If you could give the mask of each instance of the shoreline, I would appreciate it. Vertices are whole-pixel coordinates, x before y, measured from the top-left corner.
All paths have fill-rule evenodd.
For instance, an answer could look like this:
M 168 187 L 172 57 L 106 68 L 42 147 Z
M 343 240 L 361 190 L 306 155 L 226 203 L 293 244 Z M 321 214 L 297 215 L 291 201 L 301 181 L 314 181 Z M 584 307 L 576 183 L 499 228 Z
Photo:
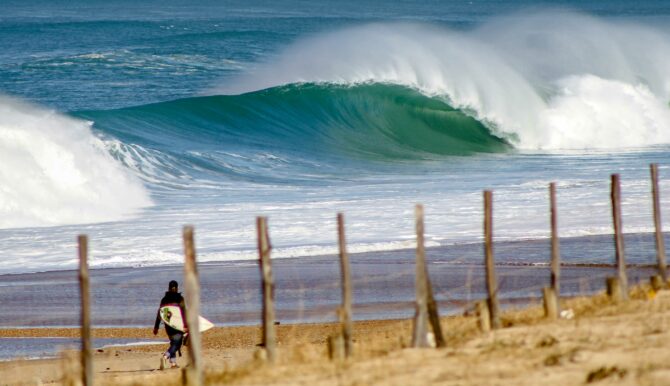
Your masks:
M 159 301 L 165 290 L 165 284 L 172 279 L 183 282 L 183 267 L 178 265 L 156 267 L 91 269 L 92 327 L 135 327 L 152 325 Z M 76 271 L 52 271 L 43 273 L 0 275 L 0 296 L 4 299 L 3 308 L 7 316 L 0 321 L 0 328 L 75 327 L 79 325 L 79 291 Z M 413 249 L 380 253 L 349 255 L 352 272 L 354 320 L 404 319 L 413 316 L 415 293 L 415 258 Z M 283 323 L 307 323 L 330 322 L 338 320 L 336 311 L 340 303 L 340 268 L 337 256 L 279 259 L 273 260 L 277 320 Z M 260 271 L 255 263 L 218 262 L 200 264 L 201 300 L 201 314 L 218 326 L 251 326 L 259 323 L 261 316 Z M 428 268 L 435 296 L 442 315 L 453 315 L 467 312 L 476 301 L 486 296 L 485 275 L 481 248 L 468 248 L 458 250 L 427 249 Z M 550 283 L 550 266 L 537 258 L 525 258 L 529 248 L 548 255 L 549 249 L 546 239 L 544 243 L 496 244 L 497 272 L 499 279 L 499 296 L 501 304 L 506 307 L 541 302 L 543 288 Z M 605 277 L 615 274 L 615 265 L 594 260 L 589 262 L 575 256 L 585 245 L 561 245 L 564 253 L 561 276 L 561 295 L 569 297 L 590 295 L 605 289 Z M 633 284 L 645 281 L 656 271 L 648 258 L 644 264 L 633 262 L 629 266 L 629 282 Z M 599 241 L 609 249 L 613 248 L 610 236 Z M 513 259 L 508 257 L 517 254 L 525 257 Z M 635 245 L 626 244 L 632 251 Z
M 614 253 L 611 233 L 574 236 L 563 236 L 559 238 L 563 253 L 561 265 L 568 267 L 610 267 L 615 265 L 614 259 L 599 257 L 604 253 Z M 496 256 L 496 266 L 543 266 L 548 263 L 550 236 L 545 237 L 525 238 L 498 240 L 494 241 L 494 249 Z M 629 232 L 623 234 L 627 247 L 627 267 L 644 267 L 655 266 L 654 255 L 654 231 L 646 232 Z M 464 241 L 462 242 L 452 242 L 442 245 L 425 247 L 428 259 L 440 254 L 462 255 L 457 259 L 448 263 L 458 265 L 483 265 L 483 241 Z M 392 255 L 413 256 L 415 247 L 398 248 L 349 253 L 350 259 L 373 260 Z M 144 269 L 170 269 L 182 267 L 182 262 L 160 264 L 147 264 L 120 266 L 89 266 L 90 271 Z M 3 280 L 33 275 L 56 275 L 77 271 L 77 266 L 68 267 L 70 268 L 0 273 L 0 285 Z M 257 258 L 247 258 L 215 261 L 214 260 L 198 261 L 198 267 L 223 266 L 257 265 Z M 332 253 L 282 257 L 273 257 L 272 261 L 297 261 L 337 259 L 337 255 Z M 575 253 L 575 246 L 591 242 L 591 247 L 595 247 L 588 260 L 579 253 Z M 513 251 L 516 247 L 524 253 L 523 259 L 514 256 Z M 670 231 L 663 232 L 666 244 L 670 244 Z M 644 258 L 643 254 L 648 254 L 650 258 Z M 644 246 L 641 254 L 639 246 Z
M 316 323 L 282 324 L 277 326 L 279 361 L 274 367 L 265 365 L 257 358 L 258 344 L 261 340 L 261 326 L 217 327 L 203 334 L 206 384 L 258 385 L 295 385 L 308 383 L 318 385 L 357 384 L 401 385 L 405 384 L 476 385 L 495 383 L 501 385 L 533 385 L 541 376 L 547 385 L 580 385 L 597 376 L 642 385 L 666 385 L 670 366 L 664 362 L 665 354 L 670 352 L 665 343 L 670 337 L 670 290 L 651 294 L 647 285 L 633 290 L 630 302 L 615 304 L 605 294 L 564 300 L 564 307 L 574 311 L 574 318 L 553 321 L 544 319 L 542 308 L 535 306 L 507 310 L 502 314 L 504 328 L 486 333 L 479 332 L 477 317 L 472 315 L 442 316 L 441 323 L 447 343 L 444 349 L 410 349 L 412 320 L 379 320 L 354 322 L 355 358 L 340 363 L 327 360 L 327 338 L 339 330 L 338 323 Z M 180 376 L 171 371 L 157 371 L 159 354 L 168 346 L 163 345 L 114 346 L 96 350 L 94 354 L 95 382 L 103 385 L 178 385 Z M 62 381 L 63 371 L 76 371 L 76 352 L 63 352 L 58 358 L 0 361 L 0 377 L 9 384 L 30 383 L 56 384 Z M 93 328 L 93 337 L 131 336 L 141 338 L 153 336 L 149 328 L 139 329 L 131 328 L 101 329 Z M 16 332 L 76 336 L 79 329 L 43 329 L 17 330 L 0 329 L 0 337 Z M 177 360 L 182 366 L 187 363 L 187 354 Z

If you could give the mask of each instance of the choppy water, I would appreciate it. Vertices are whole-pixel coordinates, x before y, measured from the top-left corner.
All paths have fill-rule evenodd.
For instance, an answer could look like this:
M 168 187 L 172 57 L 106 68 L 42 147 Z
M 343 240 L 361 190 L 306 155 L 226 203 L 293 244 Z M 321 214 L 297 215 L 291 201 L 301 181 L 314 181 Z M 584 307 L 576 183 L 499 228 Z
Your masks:
M 621 173 L 625 232 L 652 231 L 648 163 L 660 163 L 662 203 L 670 202 L 667 162 L 670 148 L 670 61 L 669 7 L 662 1 L 627 2 L 609 1 L 547 3 L 486 1 L 469 3 L 341 2 L 336 8 L 327 2 L 199 2 L 187 6 L 176 2 L 77 2 L 5 1 L 0 14 L 0 91 L 8 96 L 0 98 L 0 244 L 4 256 L 0 273 L 68 269 L 76 266 L 75 234 L 90 235 L 94 268 L 172 264 L 182 261 L 180 225 L 194 223 L 200 261 L 221 261 L 256 257 L 254 215 L 268 215 L 275 257 L 310 256 L 335 252 L 335 212 L 345 212 L 351 252 L 394 250 L 413 247 L 413 204 L 424 203 L 429 247 L 481 241 L 482 189 L 495 190 L 495 233 L 498 240 L 538 239 L 548 236 L 547 184 L 557 181 L 561 235 L 584 236 L 610 233 L 609 174 Z

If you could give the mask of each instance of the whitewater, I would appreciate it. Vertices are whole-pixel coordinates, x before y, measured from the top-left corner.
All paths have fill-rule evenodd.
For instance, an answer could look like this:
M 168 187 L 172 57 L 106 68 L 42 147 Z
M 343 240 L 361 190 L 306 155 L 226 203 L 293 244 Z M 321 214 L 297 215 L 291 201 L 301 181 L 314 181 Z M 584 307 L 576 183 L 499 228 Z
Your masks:
M 91 236 L 92 267 L 128 267 L 181 263 L 181 225 L 194 224 L 200 262 L 256 259 L 255 216 L 268 216 L 274 257 L 305 257 L 337 253 L 335 214 L 345 213 L 350 252 L 390 251 L 414 247 L 414 203 L 426 206 L 427 247 L 481 242 L 483 189 L 494 190 L 496 240 L 545 239 L 549 234 L 547 184 L 557 182 L 561 237 L 610 234 L 609 174 L 621 173 L 625 232 L 636 233 L 653 231 L 648 164 L 660 163 L 662 207 L 670 204 L 670 107 L 670 31 L 660 23 L 644 23 L 634 17 L 607 17 L 557 9 L 477 17 L 475 21 L 456 26 L 429 19 L 344 22 L 331 28 L 294 29 L 281 43 L 261 32 L 253 36 L 270 54 L 255 56 L 228 31 L 199 31 L 201 19 L 163 20 L 151 14 L 139 28 L 156 27 L 156 39 L 143 43 L 155 48 L 165 43 L 161 33 L 182 29 L 179 43 L 163 54 L 143 50 L 133 41 L 23 58 L 10 52 L 0 58 L 0 67 L 8 74 L 19 61 L 23 72 L 57 72 L 50 81 L 88 71 L 104 79 L 111 94 L 128 103 L 107 100 L 76 81 L 78 93 L 24 89 L 2 76 L 0 106 L 0 246 L 6 257 L 1 274 L 75 268 L 76 264 L 75 236 L 81 232 Z M 148 87 L 150 76 L 147 70 L 172 86 L 213 73 L 194 90 L 152 101 L 143 92 L 127 96 L 106 81 Z M 201 56 L 175 52 L 185 42 L 212 41 L 216 38 L 240 50 L 225 60 L 210 59 L 227 52 L 203 45 Z M 85 21 L 60 20 L 51 28 L 111 29 L 109 23 L 84 17 Z M 18 34 L 38 21 L 18 17 L 2 22 Z M 156 88 L 156 94 L 168 96 L 171 91 Z

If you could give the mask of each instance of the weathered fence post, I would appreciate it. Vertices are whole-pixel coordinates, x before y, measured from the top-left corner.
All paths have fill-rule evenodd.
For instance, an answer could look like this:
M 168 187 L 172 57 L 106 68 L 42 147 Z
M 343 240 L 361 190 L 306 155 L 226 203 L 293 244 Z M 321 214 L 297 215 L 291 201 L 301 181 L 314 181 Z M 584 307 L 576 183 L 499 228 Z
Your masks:
M 497 281 L 494 262 L 493 249 L 493 206 L 492 208 L 493 200 L 492 192 L 488 190 L 484 192 L 484 225 L 485 247 L 486 284 L 488 295 L 487 301 L 488 305 L 491 324 L 491 328 L 496 329 L 501 328 L 501 323 L 499 315 L 499 305 L 497 295 Z
M 93 384 L 93 365 L 91 336 L 90 301 L 89 270 L 88 272 L 88 239 L 86 235 L 78 235 L 78 241 L 79 263 L 79 281 L 81 305 L 81 354 L 80 358 L 81 364 L 81 379 L 83 386 L 89 386 Z
M 185 256 L 184 274 L 186 297 L 186 317 L 188 325 L 189 343 L 188 347 L 189 351 L 190 364 L 186 369 L 186 384 L 190 386 L 199 386 L 203 385 L 202 372 L 201 339 L 199 327 L 200 301 L 200 289 L 197 269 L 194 236 L 194 230 L 192 226 L 184 226 L 183 231 L 184 252 Z
M 624 242 L 622 226 L 621 211 L 621 200 L 620 179 L 619 174 L 611 174 L 611 193 L 612 211 L 614 230 L 614 236 L 616 255 L 616 262 L 618 273 L 619 284 L 621 292 L 621 296 L 623 300 L 628 300 L 628 288 L 624 250 Z
M 557 319 L 558 315 L 558 309 L 557 305 L 556 296 L 552 287 L 543 287 L 543 300 L 545 315 L 547 318 L 552 320 Z
M 487 301 L 482 300 L 476 303 L 476 310 L 478 317 L 479 327 L 482 332 L 489 332 L 491 329 L 490 319 L 490 315 Z
M 344 343 L 344 353 L 345 357 L 349 357 L 353 355 L 352 331 L 352 289 L 349 259 L 346 248 L 346 242 L 344 224 L 344 217 L 342 213 L 338 213 L 337 218 L 340 261 L 342 286 L 342 303 L 340 311 L 341 332 Z
M 424 229 L 424 211 L 422 205 L 418 204 L 415 207 L 415 218 L 417 238 L 416 261 L 416 293 L 417 309 L 414 324 L 413 347 L 425 347 L 429 346 L 427 331 L 427 323 L 430 321 L 437 348 L 446 346 L 440 323 L 438 307 L 434 297 L 426 263 L 425 252 Z
M 620 282 L 618 277 L 607 277 L 606 280 L 606 285 L 607 293 L 611 300 L 617 303 L 621 301 L 623 296 L 621 287 Z
M 425 259 L 423 237 L 423 209 L 420 205 L 416 205 L 415 210 L 415 221 L 417 238 L 416 261 L 415 267 L 416 271 L 415 279 L 416 299 L 416 310 L 413 327 L 413 334 L 412 347 L 429 347 L 427 336 L 428 313 L 427 304 L 427 293 L 428 287 L 426 281 Z
M 655 238 L 657 254 L 658 269 L 663 281 L 663 288 L 667 287 L 668 278 L 667 273 L 666 258 L 664 240 L 662 230 L 660 199 L 660 194 L 658 182 L 658 164 L 651 164 L 650 167 L 652 186 L 653 211 L 655 228 Z
M 346 354 L 345 351 L 345 345 L 343 336 L 340 334 L 336 334 L 328 337 L 328 351 L 330 359 L 336 361 L 340 361 L 344 359 Z
M 259 262 L 262 278 L 263 312 L 262 344 L 267 354 L 267 358 L 270 363 L 276 362 L 276 340 L 274 302 L 274 286 L 270 256 L 271 247 L 269 239 L 266 217 L 257 217 L 257 232 L 259 256 Z
M 555 182 L 550 184 L 551 230 L 551 286 L 555 293 L 557 300 L 560 299 L 560 268 L 561 264 L 560 257 L 560 248 L 558 232 L 558 217 L 556 201 L 556 191 Z
M 437 348 L 446 347 L 446 341 L 445 341 L 441 326 L 440 321 L 438 306 L 433 294 L 431 281 L 428 273 L 426 269 L 426 282 L 428 290 L 427 307 L 429 319 L 432 327 L 435 340 L 435 344 Z
M 557 222 L 558 223 L 556 203 L 556 188 L 555 183 L 551 182 L 549 186 L 550 200 L 550 215 L 551 237 L 551 287 L 544 289 L 543 294 L 545 309 L 545 316 L 551 319 L 556 319 L 558 315 L 560 307 L 559 301 L 560 295 L 560 254 Z

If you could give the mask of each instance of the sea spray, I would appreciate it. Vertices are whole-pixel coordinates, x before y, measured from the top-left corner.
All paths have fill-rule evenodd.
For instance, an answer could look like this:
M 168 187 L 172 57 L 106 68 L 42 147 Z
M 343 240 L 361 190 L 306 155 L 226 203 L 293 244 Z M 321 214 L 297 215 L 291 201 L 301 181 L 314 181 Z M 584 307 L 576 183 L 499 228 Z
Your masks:
M 670 142 L 670 117 L 667 106 L 670 95 L 670 70 L 664 64 L 670 62 L 670 36 L 667 31 L 637 24 L 607 21 L 567 11 L 541 11 L 494 19 L 473 30 L 459 31 L 420 23 L 379 23 L 342 29 L 306 38 L 288 47 L 274 60 L 212 92 L 237 93 L 300 82 L 317 82 L 342 84 L 379 83 L 399 84 L 418 90 L 426 95 L 445 98 L 453 107 L 467 112 L 488 127 L 494 135 L 505 139 L 520 149 L 537 150 L 620 148 L 666 144 Z
M 0 228 L 54 225 L 108 221 L 124 218 L 140 208 L 150 205 L 151 201 L 147 192 L 138 180 L 122 168 L 104 149 L 103 142 L 92 134 L 89 123 L 71 118 L 46 109 L 31 105 L 6 96 L 0 96 Z

